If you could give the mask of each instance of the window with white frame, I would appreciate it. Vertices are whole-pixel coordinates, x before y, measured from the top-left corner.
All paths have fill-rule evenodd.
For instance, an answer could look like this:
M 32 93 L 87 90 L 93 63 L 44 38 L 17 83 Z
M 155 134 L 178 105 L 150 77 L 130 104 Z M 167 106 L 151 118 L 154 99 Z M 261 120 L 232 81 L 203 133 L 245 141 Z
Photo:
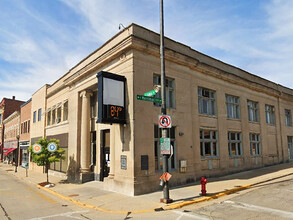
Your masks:
M 271 124 L 275 124 L 275 115 L 274 106 L 269 105 L 265 105 L 266 119 L 266 123 Z
M 35 110 L 33 113 L 33 123 L 37 122 L 36 121 L 37 114 Z
M 155 165 L 155 169 L 158 170 L 162 170 L 163 168 L 163 155 L 161 155 L 160 150 L 160 138 L 162 137 L 161 133 L 161 129 L 158 128 L 158 125 L 154 125 L 154 141 Z M 171 144 L 172 145 L 170 146 L 174 148 L 170 151 L 173 151 L 173 155 L 169 157 L 168 162 L 169 170 L 172 169 L 176 169 L 176 150 L 175 131 L 175 127 L 171 127 L 173 128 L 168 129 L 168 137 L 170 137 Z
M 248 120 L 252 122 L 259 122 L 258 111 L 258 103 L 250 100 L 247 100 L 248 112 Z
M 292 110 L 286 109 L 285 110 L 285 122 L 286 126 L 292 126 L 291 111 Z
M 250 140 L 250 147 L 251 155 L 254 156 L 261 155 L 261 149 L 260 134 L 251 133 L 249 134 Z
M 209 130 L 200 130 L 200 149 L 201 157 L 217 157 L 218 155 L 218 146 L 217 139 L 218 139 L 217 135 L 217 131 Z
M 47 125 L 49 126 L 51 123 L 51 111 L 50 109 L 47 113 Z
M 38 121 L 42 121 L 41 120 L 42 109 L 40 109 L 42 108 L 38 109 Z
M 240 119 L 240 106 L 239 97 L 234 96 L 230 95 L 226 95 L 226 102 L 227 114 L 227 118 Z
M 241 156 L 242 156 L 242 148 L 241 137 L 241 133 L 235 132 L 228 132 L 228 148 L 230 157 Z
M 165 79 L 166 97 L 166 107 L 169 108 L 175 108 L 175 80 L 166 77 Z M 161 85 L 161 77 L 158 75 L 154 75 L 153 78 L 153 85 Z M 154 97 L 161 98 L 161 91 L 159 91 Z M 161 106 L 161 104 L 159 103 L 154 103 L 155 106 Z
M 65 101 L 63 105 L 63 121 L 67 121 L 68 119 L 68 101 Z
M 210 90 L 205 88 L 200 88 L 199 86 L 198 91 L 198 108 L 200 114 L 212 115 L 216 115 L 216 104 L 215 95 L 215 91 Z
M 60 123 L 61 121 L 61 111 L 62 113 L 61 109 L 61 105 L 63 104 L 59 103 L 57 107 L 57 114 L 56 123 Z
M 56 108 L 54 105 L 52 112 L 52 125 L 55 124 L 56 120 Z

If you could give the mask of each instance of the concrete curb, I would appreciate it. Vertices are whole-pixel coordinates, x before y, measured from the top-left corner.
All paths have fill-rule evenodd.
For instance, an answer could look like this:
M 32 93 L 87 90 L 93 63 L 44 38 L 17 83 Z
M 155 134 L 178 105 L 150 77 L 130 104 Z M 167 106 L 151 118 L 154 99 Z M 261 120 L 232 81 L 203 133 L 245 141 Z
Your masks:
M 293 173 L 289 173 L 289 174 L 284 175 L 273 178 L 255 183 L 253 184 L 249 184 L 238 187 L 218 193 L 217 193 L 213 195 L 200 198 L 192 200 L 180 202 L 179 203 L 163 206 L 157 208 L 144 210 L 132 211 L 121 211 L 111 210 L 99 207 L 85 203 L 81 202 L 63 195 L 52 190 L 38 185 L 38 189 L 39 188 L 60 198 L 71 202 L 79 206 L 86 208 L 94 209 L 95 210 L 108 213 L 124 214 L 135 213 L 133 214 L 145 213 L 149 213 L 154 212 L 171 210 L 181 208 L 189 205 L 203 202 L 208 201 L 222 197 L 228 195 L 244 190 L 245 190 L 254 186 L 268 182 L 281 178 L 293 175 Z

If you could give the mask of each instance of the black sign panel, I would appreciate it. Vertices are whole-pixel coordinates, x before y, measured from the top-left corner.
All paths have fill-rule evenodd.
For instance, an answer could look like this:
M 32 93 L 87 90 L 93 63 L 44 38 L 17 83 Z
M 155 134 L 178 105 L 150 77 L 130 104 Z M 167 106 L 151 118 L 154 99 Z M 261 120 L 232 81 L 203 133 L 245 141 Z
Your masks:
M 113 123 L 126 124 L 126 119 L 125 114 L 126 116 L 125 103 L 125 87 L 126 77 L 107 72 L 102 71 L 97 74 L 98 82 L 98 118 L 97 123 L 108 123 L 112 124 Z
M 141 170 L 148 170 L 148 155 L 141 155 Z

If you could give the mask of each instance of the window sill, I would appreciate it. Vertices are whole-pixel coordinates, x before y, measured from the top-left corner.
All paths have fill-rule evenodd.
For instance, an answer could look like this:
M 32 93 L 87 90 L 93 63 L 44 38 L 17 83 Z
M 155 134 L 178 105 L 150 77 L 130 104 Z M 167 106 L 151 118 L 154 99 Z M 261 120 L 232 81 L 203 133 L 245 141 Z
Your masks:
M 230 159 L 243 159 L 243 155 L 238 155 L 240 156 L 229 156 Z
M 242 122 L 241 121 L 241 119 L 235 118 L 228 118 L 227 116 L 227 120 L 236 121 Z
M 276 127 L 276 124 L 272 124 L 266 123 L 269 127 L 270 126 Z
M 217 156 L 218 157 L 201 157 L 201 159 L 202 161 L 207 160 L 219 160 L 221 159 Z
M 262 158 L 264 156 L 260 155 L 251 155 L 251 158 Z
M 63 125 L 69 124 L 68 119 L 67 121 L 59 122 L 61 123 L 46 126 L 45 129 L 48 129 L 56 127 Z
M 213 118 L 217 119 L 217 115 L 201 114 L 199 114 L 200 117 L 204 117 Z
M 248 121 L 249 123 L 254 124 L 258 124 L 259 125 L 260 124 L 259 120 L 258 122 L 252 121 Z

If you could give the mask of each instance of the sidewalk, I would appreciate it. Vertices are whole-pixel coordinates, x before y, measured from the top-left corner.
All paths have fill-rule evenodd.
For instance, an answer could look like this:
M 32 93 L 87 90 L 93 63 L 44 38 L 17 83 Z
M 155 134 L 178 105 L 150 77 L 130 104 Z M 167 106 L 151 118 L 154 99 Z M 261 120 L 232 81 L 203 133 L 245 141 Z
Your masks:
M 102 182 L 94 181 L 82 184 L 77 184 L 67 183 L 60 177 L 50 175 L 49 178 L 50 182 L 56 184 L 54 187 L 50 188 L 39 187 L 42 189 L 58 197 L 74 203 L 80 206 L 95 209 L 101 211 L 112 213 L 126 213 L 130 212 L 135 213 L 139 213 L 152 212 L 178 208 L 191 204 L 207 201 L 240 191 L 241 190 L 250 188 L 273 181 L 278 181 L 278 178 L 292 178 L 293 174 L 293 163 L 282 164 L 258 169 L 230 175 L 219 178 L 208 178 L 207 189 L 208 196 L 200 196 L 201 188 L 199 181 L 192 185 L 178 187 L 170 189 L 170 197 L 175 201 L 170 204 L 163 204 L 159 202 L 163 195 L 162 191 L 152 193 L 133 197 L 113 192 L 103 190 Z M 18 172 L 14 173 L 15 167 L 13 166 L 0 163 L 0 169 L 1 169 L 9 173 L 26 182 L 37 185 L 39 183 L 46 181 L 46 174 L 37 173 L 29 170 L 28 173 L 28 177 L 26 177 L 26 172 L 24 168 L 18 166 Z

